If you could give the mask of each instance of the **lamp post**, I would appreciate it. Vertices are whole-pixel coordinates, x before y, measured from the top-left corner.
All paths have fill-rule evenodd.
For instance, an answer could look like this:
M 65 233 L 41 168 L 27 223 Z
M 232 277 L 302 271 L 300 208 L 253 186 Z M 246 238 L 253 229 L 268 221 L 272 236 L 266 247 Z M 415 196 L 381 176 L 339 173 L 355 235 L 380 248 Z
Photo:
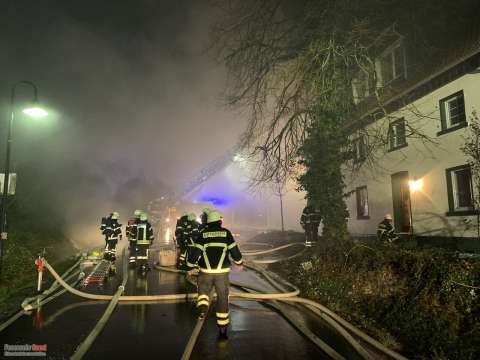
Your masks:
M 2 260 L 4 249 L 4 242 L 8 239 L 6 209 L 6 205 L 8 196 L 9 181 L 11 152 L 12 136 L 12 130 L 15 114 L 15 97 L 17 88 L 22 85 L 31 87 L 33 90 L 33 97 L 32 106 L 23 110 L 23 113 L 31 117 L 38 118 L 48 115 L 47 112 L 38 106 L 38 91 L 36 85 L 29 81 L 19 81 L 11 87 L 10 117 L 8 122 L 5 165 L 4 174 L 4 180 L 1 205 L 0 210 L 0 273 L 2 266 Z
M 281 228 L 282 234 L 285 230 L 284 223 L 284 215 L 283 200 L 283 196 L 285 195 L 284 191 L 285 185 L 285 181 L 283 181 L 279 179 L 277 179 L 274 184 L 274 191 L 275 195 L 279 196 L 280 204 L 280 210 L 281 224 Z

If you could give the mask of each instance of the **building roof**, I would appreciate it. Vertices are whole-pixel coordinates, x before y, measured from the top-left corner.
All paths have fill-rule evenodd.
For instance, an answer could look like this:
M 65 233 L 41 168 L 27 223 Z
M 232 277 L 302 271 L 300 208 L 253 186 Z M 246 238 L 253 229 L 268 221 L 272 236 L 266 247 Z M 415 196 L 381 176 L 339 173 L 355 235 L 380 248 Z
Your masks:
M 434 61 L 425 64 L 413 72 L 409 73 L 407 79 L 395 81 L 393 85 L 387 86 L 381 89 L 380 100 L 381 104 L 389 112 L 393 112 L 444 85 L 469 72 L 474 71 L 480 68 L 480 27 L 477 23 L 468 34 L 460 46 L 453 47 L 433 57 Z M 374 119 L 372 115 L 382 112 L 378 101 L 375 97 L 371 96 L 358 104 L 350 125 L 354 128 L 360 127 L 372 122 L 379 117 Z

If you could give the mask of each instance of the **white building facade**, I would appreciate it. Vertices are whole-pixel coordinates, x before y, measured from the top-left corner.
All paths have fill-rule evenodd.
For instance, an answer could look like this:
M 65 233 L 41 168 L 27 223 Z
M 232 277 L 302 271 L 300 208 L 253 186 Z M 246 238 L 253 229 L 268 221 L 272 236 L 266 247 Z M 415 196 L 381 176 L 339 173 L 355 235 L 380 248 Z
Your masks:
M 474 242 L 477 235 L 477 217 L 474 205 L 474 188 L 469 160 L 461 150 L 470 131 L 469 125 L 475 112 L 480 112 L 480 46 L 445 64 L 407 88 L 393 100 L 397 103 L 387 115 L 376 118 L 374 110 L 368 114 L 372 119 L 368 124 L 354 133 L 354 157 L 359 161 L 368 156 L 371 160 L 354 173 L 346 168 L 344 173 L 347 190 L 351 195 L 346 199 L 350 216 L 348 222 L 350 233 L 355 236 L 374 235 L 378 224 L 387 212 L 393 215 L 395 227 L 398 232 L 420 238 L 447 238 L 465 242 L 463 248 L 475 248 L 480 246 Z M 405 55 L 401 55 L 401 68 L 404 72 L 399 76 L 406 77 Z M 378 147 L 378 139 L 383 137 L 384 142 Z M 354 97 L 358 93 L 354 83 Z M 395 77 L 395 64 L 392 72 Z M 396 63 L 390 58 L 390 63 Z

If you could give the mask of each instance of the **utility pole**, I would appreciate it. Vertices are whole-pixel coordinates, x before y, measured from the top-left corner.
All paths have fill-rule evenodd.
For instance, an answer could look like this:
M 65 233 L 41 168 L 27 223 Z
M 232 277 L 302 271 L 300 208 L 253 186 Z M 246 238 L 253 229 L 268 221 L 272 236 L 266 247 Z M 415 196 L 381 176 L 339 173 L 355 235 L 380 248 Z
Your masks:
M 281 220 L 281 229 L 283 233 L 284 231 L 284 221 L 283 204 L 283 197 L 282 192 L 279 193 L 280 203 Z

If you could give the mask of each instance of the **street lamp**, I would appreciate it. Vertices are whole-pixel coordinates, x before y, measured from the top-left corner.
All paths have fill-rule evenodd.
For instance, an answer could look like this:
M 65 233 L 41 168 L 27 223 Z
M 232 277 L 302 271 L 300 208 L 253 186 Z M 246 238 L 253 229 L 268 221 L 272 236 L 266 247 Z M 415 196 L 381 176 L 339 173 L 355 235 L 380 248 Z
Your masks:
M 5 166 L 4 180 L 0 213 L 0 273 L 1 271 L 2 259 L 4 250 L 3 245 L 8 237 L 7 227 L 6 206 L 8 194 L 10 170 L 11 147 L 12 139 L 12 129 L 15 113 L 15 97 L 17 88 L 21 85 L 30 86 L 33 90 L 33 97 L 32 106 L 23 110 L 23 113 L 34 118 L 40 118 L 49 114 L 38 105 L 38 93 L 36 85 L 29 81 L 19 81 L 13 85 L 11 89 L 10 118 L 8 123 Z

